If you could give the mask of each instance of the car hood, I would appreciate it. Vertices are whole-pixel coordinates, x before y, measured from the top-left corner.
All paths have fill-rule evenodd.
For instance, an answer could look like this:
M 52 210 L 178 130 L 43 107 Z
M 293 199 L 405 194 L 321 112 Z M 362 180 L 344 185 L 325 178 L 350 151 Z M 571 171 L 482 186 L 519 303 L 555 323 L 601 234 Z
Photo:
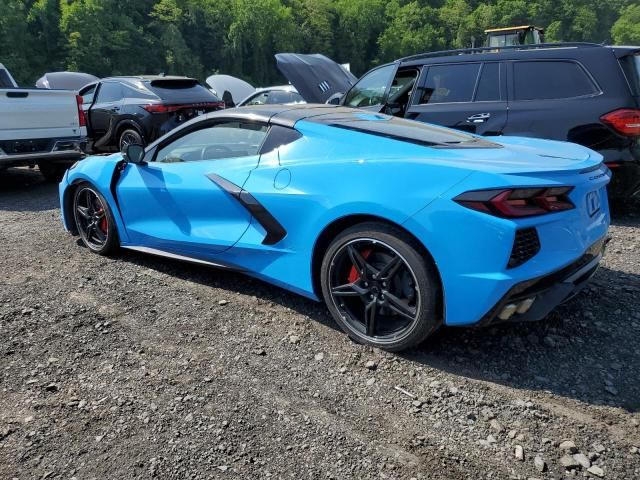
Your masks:
M 78 72 L 52 72 L 46 74 L 36 81 L 36 88 L 71 90 L 78 90 L 91 83 L 99 81 L 99 78 L 90 74 Z
M 237 105 L 237 104 L 250 95 L 255 92 L 256 89 L 249 83 L 236 77 L 228 75 L 211 75 L 206 80 L 207 85 L 210 87 L 219 98 L 224 99 L 224 92 L 228 91 L 231 95 L 233 103 Z
M 280 53 L 275 55 L 278 68 L 285 77 L 297 90 L 307 103 L 324 103 L 332 96 L 338 93 L 344 93 L 356 83 L 357 78 L 342 66 L 322 54 L 310 54 Z

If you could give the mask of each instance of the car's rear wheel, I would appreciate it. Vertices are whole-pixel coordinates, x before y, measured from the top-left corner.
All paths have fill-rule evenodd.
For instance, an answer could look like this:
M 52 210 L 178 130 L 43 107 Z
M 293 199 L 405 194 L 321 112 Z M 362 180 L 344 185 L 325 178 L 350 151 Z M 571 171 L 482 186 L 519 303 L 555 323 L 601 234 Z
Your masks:
M 125 151 L 128 145 L 133 144 L 144 145 L 143 139 L 140 133 L 136 130 L 132 128 L 123 130 L 119 137 L 119 147 L 121 152 Z
M 337 322 L 350 337 L 359 342 L 392 351 L 398 351 L 417 345 L 423 341 L 440 326 L 441 322 L 438 306 L 440 291 L 438 276 L 432 261 L 423 253 L 415 240 L 398 228 L 382 223 L 363 223 L 345 230 L 330 245 L 324 257 L 321 268 L 321 282 L 324 299 L 330 311 Z
M 91 185 L 87 183 L 82 183 L 75 191 L 73 204 L 76 227 L 83 242 L 92 252 L 103 255 L 111 254 L 118 246 L 118 239 L 115 221 L 107 200 Z

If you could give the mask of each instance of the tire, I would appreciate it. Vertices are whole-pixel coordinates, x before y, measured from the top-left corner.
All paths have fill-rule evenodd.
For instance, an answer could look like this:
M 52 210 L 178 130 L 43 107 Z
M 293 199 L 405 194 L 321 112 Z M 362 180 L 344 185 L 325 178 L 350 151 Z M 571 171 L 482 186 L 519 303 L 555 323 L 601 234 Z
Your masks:
M 327 307 L 338 324 L 354 341 L 390 351 L 401 351 L 419 344 L 435 331 L 442 323 L 439 307 L 441 292 L 439 277 L 432 260 L 424 255 L 419 244 L 402 230 L 384 223 L 370 222 L 356 225 L 340 233 L 330 245 L 324 256 L 320 271 L 322 292 Z
M 48 183 L 59 183 L 62 179 L 68 167 L 68 165 L 52 163 L 48 162 L 38 162 L 38 167 L 42 175 Z
M 92 185 L 88 183 L 82 183 L 75 189 L 73 200 L 73 208 L 75 224 L 81 239 L 85 246 L 93 252 L 102 255 L 108 255 L 115 252 L 119 246 L 119 243 L 115 221 L 112 211 L 103 195 Z
M 121 132 L 118 138 L 118 147 L 121 152 L 125 151 L 127 145 L 132 144 L 138 144 L 144 146 L 144 141 L 140 133 L 136 129 L 132 128 L 127 128 Z

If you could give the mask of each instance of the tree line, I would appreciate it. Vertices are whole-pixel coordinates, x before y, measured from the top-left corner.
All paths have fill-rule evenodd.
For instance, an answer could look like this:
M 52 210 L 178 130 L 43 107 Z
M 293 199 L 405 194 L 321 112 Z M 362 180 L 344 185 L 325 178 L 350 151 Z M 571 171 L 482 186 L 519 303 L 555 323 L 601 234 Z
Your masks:
M 419 52 L 466 47 L 483 43 L 485 28 L 530 24 L 545 27 L 547 41 L 587 41 L 640 45 L 640 3 L 636 0 L 274 0 L 0 0 L 0 59 L 21 85 L 31 85 L 45 72 L 64 70 L 84 71 L 102 77 L 111 75 L 164 73 L 191 76 L 202 79 L 216 72 L 236 75 L 256 85 L 266 85 L 282 81 L 276 69 L 273 55 L 278 52 L 322 53 L 341 63 L 350 63 L 355 74 L 359 76 L 374 65 Z

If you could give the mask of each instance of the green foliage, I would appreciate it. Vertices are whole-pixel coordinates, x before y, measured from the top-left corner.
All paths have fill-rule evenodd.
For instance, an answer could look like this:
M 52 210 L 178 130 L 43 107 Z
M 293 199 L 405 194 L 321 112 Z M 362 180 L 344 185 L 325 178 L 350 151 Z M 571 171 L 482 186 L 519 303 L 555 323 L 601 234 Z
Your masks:
M 640 5 L 630 5 L 622 10 L 620 17 L 614 25 L 612 29 L 612 36 L 614 41 L 619 44 L 636 45 L 640 45 Z
M 21 84 L 31 84 L 45 72 L 66 69 L 85 71 L 100 76 L 165 72 L 202 78 L 217 72 L 240 76 L 260 86 L 283 81 L 276 70 L 273 55 L 278 52 L 322 53 L 342 63 L 350 63 L 357 76 L 376 64 L 418 52 L 483 44 L 485 28 L 525 24 L 533 24 L 546 28 L 549 41 L 610 41 L 627 44 L 640 44 L 640 4 L 635 0 L 233 0 L 0 0 L 0 61 L 6 65 Z

